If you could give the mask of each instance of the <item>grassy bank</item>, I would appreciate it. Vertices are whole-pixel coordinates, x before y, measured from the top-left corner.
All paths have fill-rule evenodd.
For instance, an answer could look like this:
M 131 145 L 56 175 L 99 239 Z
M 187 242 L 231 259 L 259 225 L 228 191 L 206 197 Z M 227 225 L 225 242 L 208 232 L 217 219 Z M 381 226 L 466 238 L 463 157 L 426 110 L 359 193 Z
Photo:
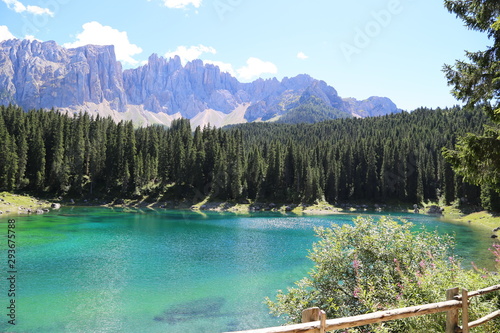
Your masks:
M 27 195 L 21 194 L 14 194 L 7 192 L 0 192 L 0 209 L 1 213 L 0 216 L 8 216 L 28 213 L 29 209 L 34 212 L 39 209 L 47 209 L 50 207 L 51 203 L 47 201 L 38 199 Z
M 500 215 L 490 213 L 486 211 L 482 211 L 470 213 L 465 213 L 459 210 L 458 208 L 450 206 L 445 207 L 443 215 L 445 219 L 450 219 L 455 221 L 459 221 L 465 223 L 492 230 L 500 226 Z
M 445 221 L 451 221 L 454 223 L 464 224 L 485 230 L 491 231 L 496 228 L 500 227 L 500 214 L 491 213 L 487 211 L 477 211 L 477 208 L 469 207 L 465 207 L 461 209 L 453 205 L 445 205 L 441 203 L 429 202 L 431 203 L 425 203 L 420 206 L 420 212 L 425 214 L 432 205 L 433 205 L 443 208 L 442 219 Z M 410 213 L 413 210 L 409 210 Z

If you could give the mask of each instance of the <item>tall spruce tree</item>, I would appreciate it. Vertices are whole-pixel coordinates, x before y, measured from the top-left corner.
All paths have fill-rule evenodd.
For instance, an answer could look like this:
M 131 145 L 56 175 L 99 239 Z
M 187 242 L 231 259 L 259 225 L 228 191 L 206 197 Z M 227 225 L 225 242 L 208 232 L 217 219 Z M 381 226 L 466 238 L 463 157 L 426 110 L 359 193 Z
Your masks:
M 467 107 L 471 108 L 478 107 L 485 111 L 495 123 L 485 129 L 484 135 L 469 134 L 461 138 L 457 144 L 455 150 L 445 149 L 444 153 L 446 158 L 453 166 L 457 173 L 463 176 L 466 181 L 479 185 L 485 185 L 500 192 L 500 70 L 500 2 L 496 0 L 473 0 L 469 1 L 455 0 L 445 0 L 445 5 L 448 10 L 464 21 L 465 25 L 471 29 L 486 33 L 493 45 L 482 51 L 465 53 L 470 62 L 462 61 L 457 61 L 454 66 L 445 65 L 444 70 L 449 83 L 453 88 L 453 93 L 456 98 L 466 103 Z

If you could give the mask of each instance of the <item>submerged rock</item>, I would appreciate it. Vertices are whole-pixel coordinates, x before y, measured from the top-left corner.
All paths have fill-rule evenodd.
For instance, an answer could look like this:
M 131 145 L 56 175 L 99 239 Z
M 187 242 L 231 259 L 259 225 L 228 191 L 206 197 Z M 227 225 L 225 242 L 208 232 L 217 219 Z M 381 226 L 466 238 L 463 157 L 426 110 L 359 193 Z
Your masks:
M 160 315 L 153 318 L 156 321 L 166 322 L 172 324 L 193 320 L 200 318 L 207 318 L 225 316 L 220 312 L 226 301 L 223 297 L 209 297 L 176 305 L 169 308 Z

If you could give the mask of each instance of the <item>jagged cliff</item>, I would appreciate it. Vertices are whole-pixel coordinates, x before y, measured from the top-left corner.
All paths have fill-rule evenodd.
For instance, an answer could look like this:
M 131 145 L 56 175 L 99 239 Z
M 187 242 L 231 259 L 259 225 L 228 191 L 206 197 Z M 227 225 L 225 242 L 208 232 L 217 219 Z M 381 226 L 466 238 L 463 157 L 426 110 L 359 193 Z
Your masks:
M 33 108 L 49 108 L 56 107 L 61 108 L 74 107 L 88 102 L 98 104 L 109 102 L 110 106 L 117 111 L 122 112 L 126 111 L 127 99 L 123 86 L 123 80 L 121 64 L 116 61 L 114 47 L 90 45 L 73 49 L 66 49 L 59 46 L 54 42 L 42 42 L 23 40 L 9 40 L 0 44 L 0 104 L 14 103 L 28 109 Z
M 169 124 L 171 120 L 182 116 L 190 119 L 198 125 L 209 123 L 218 126 L 238 122 L 276 119 L 299 106 L 304 97 L 313 96 L 320 99 L 327 105 L 347 114 L 362 117 L 381 115 L 400 111 L 389 98 L 373 97 L 364 101 L 340 98 L 334 88 L 307 75 L 299 75 L 292 78 L 259 80 L 249 83 L 242 83 L 216 66 L 195 60 L 183 66 L 179 58 L 166 59 L 153 54 L 145 65 L 134 69 L 123 70 L 116 58 L 113 46 L 101 46 L 89 45 L 68 50 L 52 41 L 46 42 L 23 40 L 9 40 L 0 43 L 0 104 L 16 104 L 27 109 L 38 108 L 57 108 L 71 112 L 84 111 L 105 116 L 110 115 L 116 119 L 131 119 L 139 124 L 158 123 Z

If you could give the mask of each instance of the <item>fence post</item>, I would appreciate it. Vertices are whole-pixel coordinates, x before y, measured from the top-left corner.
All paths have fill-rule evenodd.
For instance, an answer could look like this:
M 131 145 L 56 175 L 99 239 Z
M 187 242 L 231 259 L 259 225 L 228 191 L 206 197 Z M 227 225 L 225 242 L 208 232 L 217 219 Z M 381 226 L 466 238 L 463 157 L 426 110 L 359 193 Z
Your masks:
M 462 289 L 462 333 L 468 333 L 470 332 L 469 327 L 469 322 L 468 303 L 468 290 L 466 289 Z
M 323 309 L 322 311 L 321 309 L 319 318 L 320 320 L 320 333 L 326 333 L 326 313 Z
M 313 308 L 309 308 L 302 311 L 302 323 L 306 323 L 320 320 L 320 309 L 317 307 L 311 307 Z
M 454 309 L 447 312 L 446 319 L 446 328 L 445 332 L 448 333 L 454 333 L 456 329 L 458 326 L 458 309 Z M 459 294 L 459 288 L 454 288 L 446 291 L 446 301 L 453 300 L 455 296 Z

